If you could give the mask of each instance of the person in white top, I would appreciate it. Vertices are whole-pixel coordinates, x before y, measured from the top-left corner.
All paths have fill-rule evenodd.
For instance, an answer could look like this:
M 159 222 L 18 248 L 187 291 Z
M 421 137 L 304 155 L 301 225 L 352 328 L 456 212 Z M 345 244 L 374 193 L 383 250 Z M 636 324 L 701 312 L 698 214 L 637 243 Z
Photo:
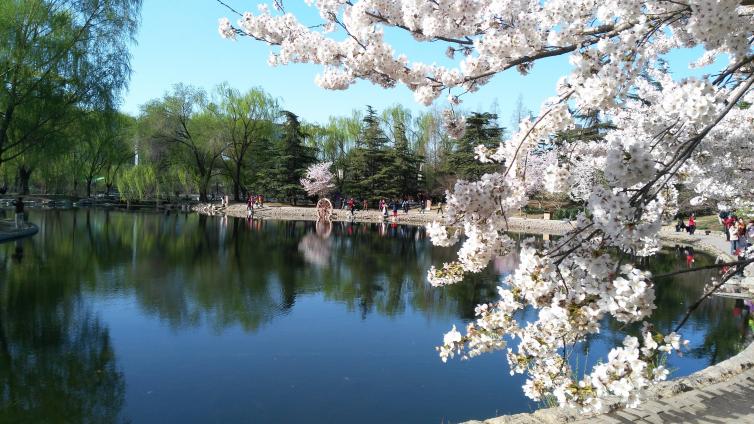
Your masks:
M 728 230 L 729 231 L 731 247 L 731 255 L 735 255 L 738 245 L 738 239 L 739 239 L 737 226 L 736 225 L 732 225 Z

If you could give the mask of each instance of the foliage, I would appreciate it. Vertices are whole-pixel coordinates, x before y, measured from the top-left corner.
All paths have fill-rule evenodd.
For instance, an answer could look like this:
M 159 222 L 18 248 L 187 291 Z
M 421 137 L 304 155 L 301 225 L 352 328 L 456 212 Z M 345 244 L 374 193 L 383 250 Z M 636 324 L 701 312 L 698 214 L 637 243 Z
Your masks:
M 477 180 L 486 173 L 493 172 L 500 168 L 496 164 L 482 164 L 477 160 L 475 150 L 479 144 L 489 148 L 493 148 L 499 145 L 505 130 L 496 125 L 497 115 L 489 113 L 472 113 L 466 120 L 466 125 L 464 135 L 455 144 L 447 159 L 448 173 L 452 173 L 462 180 Z
M 305 145 L 305 136 L 303 132 L 297 115 L 288 111 L 283 111 L 285 121 L 280 130 L 280 136 L 277 142 L 275 167 L 272 171 L 274 176 L 272 188 L 280 197 L 288 200 L 295 205 L 298 197 L 306 195 L 300 183 L 310 165 L 316 160 L 314 149 Z
M 0 36 L 4 41 L 0 47 L 0 164 L 20 156 L 35 148 L 44 146 L 60 135 L 67 126 L 81 117 L 81 110 L 111 110 L 127 83 L 130 72 L 130 58 L 127 49 L 136 31 L 141 0 L 82 1 L 72 0 L 51 1 L 47 0 L 14 0 L 0 2 Z
M 117 181 L 117 186 L 120 196 L 125 200 L 130 202 L 145 200 L 157 194 L 159 186 L 155 170 L 151 165 L 137 165 L 124 170 Z

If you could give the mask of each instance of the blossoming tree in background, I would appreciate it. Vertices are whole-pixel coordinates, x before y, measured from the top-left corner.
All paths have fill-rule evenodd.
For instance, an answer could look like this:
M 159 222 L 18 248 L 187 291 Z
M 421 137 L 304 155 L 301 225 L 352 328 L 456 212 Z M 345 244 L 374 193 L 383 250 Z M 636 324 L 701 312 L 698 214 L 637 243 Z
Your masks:
M 543 244 L 525 243 L 520 247 L 520 265 L 499 289 L 500 301 L 477 306 L 476 319 L 461 333 L 454 326 L 439 349 L 443 361 L 458 354 L 467 359 L 489 351 L 507 349 L 511 372 L 528 374 L 524 392 L 535 401 L 552 394 L 561 405 L 599 411 L 607 395 L 636 406 L 642 389 L 668 376 L 660 357 L 682 347 L 678 329 L 665 335 L 646 324 L 638 337 L 628 336 L 601 363 L 577 378 L 567 360 L 577 344 L 600 330 L 600 322 L 608 316 L 622 323 L 642 322 L 655 309 L 652 275 L 632 265 L 631 257 L 651 255 L 659 248 L 659 228 L 677 210 L 677 184 L 694 188 L 698 198 L 745 204 L 752 196 L 750 156 L 731 152 L 753 152 L 754 115 L 748 105 L 754 101 L 754 11 L 751 0 L 550 0 L 391 0 L 319 0 L 307 2 L 318 9 L 322 24 L 301 23 L 277 1 L 278 13 L 260 5 L 259 14 L 243 13 L 235 25 L 223 18 L 218 29 L 225 38 L 245 36 L 271 44 L 270 64 L 311 63 L 323 66 L 315 82 L 326 89 L 345 89 L 358 80 L 367 80 L 387 88 L 402 84 L 413 92 L 417 101 L 428 106 L 444 94 L 452 106 L 461 102 L 465 93 L 479 90 L 497 74 L 513 68 L 524 75 L 542 59 L 569 54 L 571 68 L 554 87 L 554 95 L 544 102 L 536 118 L 522 121 L 518 130 L 496 148 L 477 148 L 478 160 L 503 164 L 501 171 L 483 176 L 479 181 L 459 181 L 448 195 L 445 221 L 427 226 L 434 244 L 451 245 L 463 240 L 456 260 L 428 273 L 431 283 L 438 286 L 459 283 L 467 273 L 480 272 L 491 260 L 516 246 L 508 234 L 507 217 L 527 203 L 524 158 L 544 140 L 574 128 L 579 116 L 598 113 L 608 125 L 595 137 L 573 139 L 557 147 L 557 163 L 548 164 L 542 179 L 547 190 L 568 192 L 586 201 L 585 213 L 579 215 L 573 229 L 562 239 Z M 407 31 L 419 42 L 446 45 L 447 65 L 422 63 L 397 52 L 386 40 L 386 31 Z M 673 50 L 697 47 L 704 52 L 691 66 L 715 65 L 722 68 L 714 75 L 672 79 L 661 59 Z M 459 137 L 464 117 L 448 110 L 446 127 Z M 752 259 L 744 259 L 711 285 L 706 297 Z M 514 314 L 528 306 L 538 311 L 535 322 L 519 323 Z M 510 339 L 518 340 L 516 349 L 506 348 Z
M 335 186 L 333 182 L 334 176 L 330 170 L 332 162 L 321 162 L 323 163 L 312 164 L 307 170 L 305 177 L 300 180 L 302 186 L 309 196 L 313 196 L 322 197 L 327 195 Z

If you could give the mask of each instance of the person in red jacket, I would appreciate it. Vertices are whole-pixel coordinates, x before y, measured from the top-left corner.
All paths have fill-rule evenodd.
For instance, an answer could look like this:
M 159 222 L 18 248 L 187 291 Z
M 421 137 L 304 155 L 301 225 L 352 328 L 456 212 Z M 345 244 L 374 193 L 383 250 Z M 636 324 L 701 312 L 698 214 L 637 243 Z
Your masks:
M 353 198 L 350 198 L 348 201 L 348 205 L 350 212 L 352 218 L 354 216 L 355 208 L 355 202 Z
M 687 231 L 692 235 L 694 234 L 696 226 L 694 213 L 693 215 L 693 212 L 690 216 L 689 221 L 687 228 Z
M 730 214 L 724 219 L 723 220 L 723 224 L 725 228 L 726 240 L 730 242 L 730 227 L 736 222 L 736 218 L 734 215 Z

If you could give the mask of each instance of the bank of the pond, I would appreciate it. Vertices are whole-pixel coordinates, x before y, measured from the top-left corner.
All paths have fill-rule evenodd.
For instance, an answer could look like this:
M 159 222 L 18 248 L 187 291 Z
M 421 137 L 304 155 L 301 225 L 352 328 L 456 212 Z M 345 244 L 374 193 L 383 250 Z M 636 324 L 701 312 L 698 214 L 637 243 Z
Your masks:
M 553 220 L 531 219 L 516 217 L 510 217 L 509 222 L 511 230 L 517 232 L 559 235 L 564 234 L 574 227 L 569 221 Z M 253 217 L 257 219 L 298 220 L 317 221 L 316 209 L 312 207 L 280 206 L 265 206 L 261 208 L 255 208 Z M 241 203 L 232 204 L 225 208 L 213 203 L 202 203 L 194 206 L 193 210 L 199 213 L 209 215 L 225 215 L 233 217 L 247 218 L 246 204 Z M 347 221 L 367 223 L 377 223 L 385 221 L 383 215 L 377 210 L 357 210 L 353 216 L 346 210 L 337 209 L 333 212 L 332 221 Z M 436 208 L 426 214 L 414 209 L 406 213 L 400 211 L 398 216 L 397 223 L 402 224 L 421 225 L 442 219 Z M 390 223 L 393 217 L 389 217 Z

